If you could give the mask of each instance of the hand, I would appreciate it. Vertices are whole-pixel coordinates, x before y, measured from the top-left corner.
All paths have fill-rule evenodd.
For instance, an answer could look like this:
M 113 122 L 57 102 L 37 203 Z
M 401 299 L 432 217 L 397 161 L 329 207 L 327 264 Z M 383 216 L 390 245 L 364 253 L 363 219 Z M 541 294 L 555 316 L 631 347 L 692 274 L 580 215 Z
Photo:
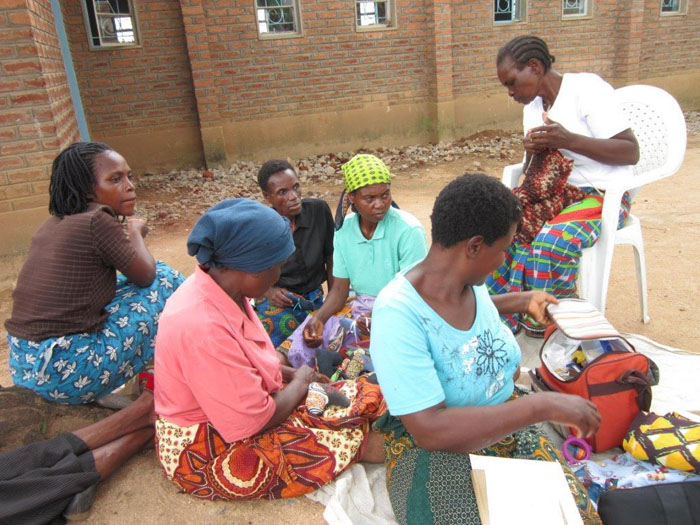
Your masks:
M 302 365 L 301 367 L 295 370 L 293 377 L 293 381 L 297 381 L 303 383 L 307 386 L 312 382 L 316 381 L 316 377 L 318 374 L 311 368 L 307 365 Z
M 316 382 L 324 384 L 329 384 L 331 381 L 329 377 L 319 372 L 315 372 L 314 376 L 313 381 Z
M 534 394 L 534 395 L 543 396 L 542 400 L 549 404 L 547 420 L 551 422 L 564 425 L 569 426 L 574 428 L 574 433 L 577 437 L 588 438 L 594 435 L 600 426 L 601 418 L 596 406 L 590 401 L 579 396 L 552 392 Z
M 303 334 L 304 340 L 308 347 L 315 348 L 319 346 L 323 343 L 323 333 L 324 323 L 314 316 L 310 314 L 309 320 L 304 329 Z
M 268 299 L 272 305 L 279 308 L 283 308 L 292 307 L 294 304 L 294 302 L 284 294 L 289 293 L 285 288 L 273 286 L 263 296 Z
M 149 231 L 149 227 L 144 219 L 134 218 L 129 218 L 128 221 L 127 226 L 130 234 L 136 234 L 143 238 L 145 238 Z
M 545 149 L 545 147 L 536 145 L 532 139 L 532 130 L 529 130 L 525 137 L 523 139 L 523 146 L 525 150 L 528 154 L 533 155 L 539 153 Z
M 528 291 L 523 293 L 523 296 L 526 301 L 525 307 L 522 313 L 526 313 L 536 322 L 545 327 L 552 323 L 552 320 L 549 316 L 546 309 L 549 304 L 560 304 L 556 297 L 546 292 L 540 291 Z
M 560 124 L 551 120 L 546 113 L 542 115 L 545 125 L 533 128 L 529 131 L 527 136 L 532 143 L 532 148 L 539 148 L 540 151 L 544 149 L 569 149 L 574 138 L 574 134 L 570 132 Z

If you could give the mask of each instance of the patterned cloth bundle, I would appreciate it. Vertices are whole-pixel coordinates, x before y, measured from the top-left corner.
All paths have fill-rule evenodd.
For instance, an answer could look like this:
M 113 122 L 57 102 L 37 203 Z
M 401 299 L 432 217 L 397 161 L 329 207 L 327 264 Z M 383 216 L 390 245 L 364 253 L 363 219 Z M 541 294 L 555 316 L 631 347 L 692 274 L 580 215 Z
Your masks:
M 559 150 L 547 150 L 533 155 L 525 173 L 525 177 L 523 183 L 512 191 L 519 199 L 523 208 L 523 216 L 515 240 L 522 244 L 530 244 L 545 223 L 558 215 L 564 208 L 583 199 L 585 195 L 581 189 L 567 183 L 568 176 L 571 172 L 573 161 L 564 157 Z
M 652 413 L 640 413 L 632 423 L 622 447 L 636 458 L 683 471 L 700 474 L 700 423 L 691 420 L 676 413 L 669 413 L 662 416 Z

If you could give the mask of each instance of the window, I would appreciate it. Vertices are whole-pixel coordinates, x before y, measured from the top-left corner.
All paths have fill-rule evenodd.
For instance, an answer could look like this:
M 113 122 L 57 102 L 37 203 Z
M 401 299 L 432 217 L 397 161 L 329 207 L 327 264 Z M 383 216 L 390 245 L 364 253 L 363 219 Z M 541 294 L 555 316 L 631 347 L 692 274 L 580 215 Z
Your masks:
M 687 6 L 686 0 L 662 0 L 661 5 L 661 15 L 676 15 L 685 14 Z
M 259 35 L 262 37 L 272 37 L 300 35 L 301 33 L 300 18 L 297 0 L 256 0 L 256 15 Z
M 525 0 L 494 0 L 494 23 L 515 23 L 524 21 L 525 13 Z
M 89 38 L 91 47 L 96 48 L 120 46 L 134 46 L 139 45 L 137 26 L 132 0 L 84 0 L 83 4 L 86 24 L 90 34 Z
M 393 27 L 395 27 L 395 13 L 393 12 L 394 0 L 367 1 L 367 0 L 355 0 L 356 14 L 355 18 L 356 24 L 356 29 L 361 30 L 383 29 Z
M 562 0 L 562 14 L 563 18 L 580 18 L 590 16 L 590 9 L 589 4 L 591 0 Z

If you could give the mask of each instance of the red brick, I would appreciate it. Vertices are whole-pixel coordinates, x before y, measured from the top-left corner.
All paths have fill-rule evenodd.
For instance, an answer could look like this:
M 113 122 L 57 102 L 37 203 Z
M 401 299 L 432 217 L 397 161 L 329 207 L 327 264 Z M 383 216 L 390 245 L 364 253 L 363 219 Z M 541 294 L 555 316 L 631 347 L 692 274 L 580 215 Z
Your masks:
M 6 62 L 1 65 L 6 74 L 26 73 L 33 71 L 40 71 L 41 67 L 38 60 L 25 60 L 21 61 Z
M 48 94 L 44 92 L 42 93 L 37 93 L 18 95 L 14 96 L 10 98 L 12 105 L 25 105 L 44 104 L 49 101 Z
M 27 182 L 31 182 L 39 180 L 46 179 L 47 177 L 46 171 L 43 169 L 30 169 L 28 170 L 24 170 L 7 172 L 7 177 L 10 184 L 13 184 Z
M 28 209 L 39 208 L 47 207 L 49 199 L 48 195 L 36 195 L 31 197 L 21 198 L 15 199 L 11 201 L 12 205 L 14 211 L 18 211 Z

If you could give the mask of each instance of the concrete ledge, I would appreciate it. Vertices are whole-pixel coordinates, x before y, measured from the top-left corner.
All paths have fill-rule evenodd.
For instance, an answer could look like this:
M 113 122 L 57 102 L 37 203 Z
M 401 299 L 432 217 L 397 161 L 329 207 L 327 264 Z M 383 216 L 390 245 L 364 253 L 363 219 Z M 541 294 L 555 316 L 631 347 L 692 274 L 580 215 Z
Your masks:
M 430 141 L 434 125 L 434 106 L 427 102 L 399 105 L 387 105 L 383 103 L 368 104 L 362 108 L 335 112 L 331 107 L 328 112 L 251 121 L 235 122 L 230 121 L 222 124 L 226 146 L 227 161 L 242 160 L 265 160 L 269 158 L 299 157 L 336 151 L 347 151 L 363 147 L 408 145 Z
M 29 245 L 29 241 L 40 225 L 45 221 L 48 216 L 48 194 L 46 197 L 47 205 L 46 207 L 23 210 L 0 214 L 0 230 L 2 233 L 0 247 L 0 256 L 22 254 L 27 252 Z
M 129 134 L 107 133 L 92 134 L 92 139 L 106 143 L 124 156 L 132 169 L 137 172 L 152 171 L 198 167 L 205 165 L 200 131 L 197 126 L 184 126 Z
M 660 77 L 650 77 L 641 79 L 631 84 L 646 84 L 662 88 L 674 96 L 684 111 L 692 111 L 700 109 L 700 91 L 697 86 L 700 84 L 700 71 L 696 71 L 691 73 L 677 74 Z

